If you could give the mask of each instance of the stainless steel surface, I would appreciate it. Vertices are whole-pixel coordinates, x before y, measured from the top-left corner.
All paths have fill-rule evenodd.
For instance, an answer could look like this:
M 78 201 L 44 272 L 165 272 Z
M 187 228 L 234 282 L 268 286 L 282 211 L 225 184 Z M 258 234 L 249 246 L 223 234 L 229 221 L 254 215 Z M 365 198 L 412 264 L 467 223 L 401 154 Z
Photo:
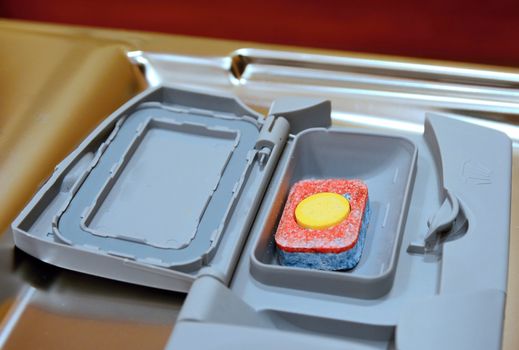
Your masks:
M 437 111 L 504 131 L 514 140 L 512 210 L 509 282 L 504 344 L 505 349 L 517 348 L 519 340 L 516 330 L 519 324 L 519 196 L 519 73 L 468 69 L 401 62 L 301 54 L 260 50 L 244 49 L 235 52 L 228 57 L 198 57 L 132 52 L 128 57 L 142 69 L 150 86 L 161 82 L 218 93 L 236 95 L 253 108 L 265 113 L 275 97 L 292 95 L 332 99 L 334 123 L 372 129 L 398 129 L 413 133 L 422 133 L 424 112 Z M 14 248 L 10 233 L 0 236 L 0 315 L 4 319 L 0 325 L 0 348 L 48 348 L 69 347 L 73 343 L 75 348 L 151 348 L 164 346 L 185 296 L 180 294 L 131 285 L 64 270 L 41 262 Z M 40 328 L 27 337 L 28 329 Z
M 0 326 L 0 348 L 11 349 L 104 348 L 160 348 L 165 345 L 184 299 L 183 294 L 136 286 L 78 273 L 58 268 L 35 259 L 15 248 L 10 233 L 5 233 L 0 238 L 0 315 L 5 315 Z
M 241 49 L 226 57 L 198 57 L 132 52 L 128 56 L 144 70 L 148 82 L 153 85 L 162 82 L 209 91 L 234 94 L 248 104 L 261 110 L 265 110 L 276 97 L 290 95 L 325 98 L 332 101 L 335 123 L 372 128 L 388 128 L 418 132 L 422 131 L 425 111 L 435 111 L 449 114 L 503 131 L 516 141 L 519 140 L 519 73 L 468 69 L 444 66 L 388 61 L 248 49 Z

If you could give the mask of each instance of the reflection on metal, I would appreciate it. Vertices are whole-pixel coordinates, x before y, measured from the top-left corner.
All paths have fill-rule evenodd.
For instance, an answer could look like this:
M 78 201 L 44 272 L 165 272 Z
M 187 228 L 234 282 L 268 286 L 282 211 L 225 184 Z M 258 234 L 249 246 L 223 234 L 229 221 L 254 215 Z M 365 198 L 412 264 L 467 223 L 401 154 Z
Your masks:
M 127 55 L 131 62 L 137 66 L 141 71 L 146 78 L 147 83 L 151 87 L 157 86 L 161 84 L 161 79 L 160 77 L 152 65 L 150 65 L 148 61 L 141 51 L 131 51 Z
M 423 133 L 424 129 L 423 124 L 419 124 L 406 121 L 384 118 L 366 115 L 359 115 L 351 113 L 337 112 L 332 112 L 332 117 L 336 125 L 365 127 L 375 129 L 388 129 L 401 130 L 413 133 Z
M 519 113 L 519 73 L 455 67 L 450 66 L 345 57 L 341 57 L 249 49 L 241 49 L 226 57 L 201 57 L 135 52 L 129 54 L 132 60 L 144 66 L 145 75 L 150 84 L 155 84 L 158 76 L 163 82 L 208 91 L 234 94 L 250 105 L 257 107 L 266 107 L 277 97 L 292 95 L 330 99 L 334 108 L 333 113 L 336 123 L 360 127 L 404 130 L 421 133 L 425 112 L 438 111 L 454 115 L 467 121 L 493 128 L 505 132 L 515 141 L 519 141 L 518 121 L 516 117 Z
M 27 286 L 19 293 L 17 298 L 12 305 L 8 313 L 0 324 L 0 349 L 4 348 L 9 337 L 26 308 L 30 302 L 36 290 L 33 286 Z
M 281 66 L 289 66 L 314 68 L 323 70 L 364 72 L 382 75 L 392 75 L 398 77 L 416 77 L 420 79 L 427 79 L 438 80 L 439 76 L 447 75 L 452 79 L 464 82 L 487 80 L 496 86 L 512 86 L 519 87 L 519 74 L 515 73 L 437 65 L 391 60 L 383 60 L 364 58 L 297 53 L 278 51 L 244 48 L 236 51 L 230 56 L 239 58 L 245 62 L 241 66 L 256 62 Z

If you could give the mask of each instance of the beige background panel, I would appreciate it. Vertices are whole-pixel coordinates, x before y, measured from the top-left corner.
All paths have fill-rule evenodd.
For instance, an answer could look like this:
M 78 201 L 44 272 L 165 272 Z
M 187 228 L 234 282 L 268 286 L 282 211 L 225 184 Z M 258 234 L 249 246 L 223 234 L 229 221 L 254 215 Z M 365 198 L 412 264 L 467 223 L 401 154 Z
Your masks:
M 41 181 L 50 175 L 55 165 L 67 155 L 101 120 L 144 87 L 135 69 L 125 57 L 127 46 L 86 37 L 81 40 L 70 37 L 11 31 L 0 31 L 3 62 L 0 69 L 0 95 L 2 99 L 0 106 L 0 208 L 0 228 L 2 232 L 36 190 Z

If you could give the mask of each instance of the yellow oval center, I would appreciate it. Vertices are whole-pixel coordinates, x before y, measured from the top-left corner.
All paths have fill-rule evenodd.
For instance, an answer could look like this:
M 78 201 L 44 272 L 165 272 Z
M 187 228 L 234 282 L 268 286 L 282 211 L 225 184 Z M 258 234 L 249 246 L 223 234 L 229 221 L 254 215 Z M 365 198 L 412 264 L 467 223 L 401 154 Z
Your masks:
M 310 196 L 301 201 L 296 207 L 295 212 L 295 218 L 297 223 L 302 227 L 312 229 L 324 229 L 336 225 L 345 219 L 350 214 L 350 205 L 348 200 L 343 196 L 336 193 L 328 192 L 322 192 Z

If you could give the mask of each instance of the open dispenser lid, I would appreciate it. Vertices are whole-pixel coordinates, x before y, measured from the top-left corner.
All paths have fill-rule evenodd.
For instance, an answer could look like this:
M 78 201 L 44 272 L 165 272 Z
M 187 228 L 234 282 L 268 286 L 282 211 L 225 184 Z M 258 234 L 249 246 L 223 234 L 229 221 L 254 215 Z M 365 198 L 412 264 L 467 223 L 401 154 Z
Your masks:
M 74 270 L 139 284 L 185 292 L 202 270 L 227 282 L 236 263 L 262 195 L 289 133 L 290 124 L 285 118 L 273 116 L 265 118 L 231 98 L 162 87 L 145 92 L 123 106 L 103 122 L 76 150 L 57 166 L 55 172 L 12 225 L 16 244 L 25 251 L 47 262 Z M 328 120 L 320 118 L 329 125 L 329 102 L 321 107 Z

